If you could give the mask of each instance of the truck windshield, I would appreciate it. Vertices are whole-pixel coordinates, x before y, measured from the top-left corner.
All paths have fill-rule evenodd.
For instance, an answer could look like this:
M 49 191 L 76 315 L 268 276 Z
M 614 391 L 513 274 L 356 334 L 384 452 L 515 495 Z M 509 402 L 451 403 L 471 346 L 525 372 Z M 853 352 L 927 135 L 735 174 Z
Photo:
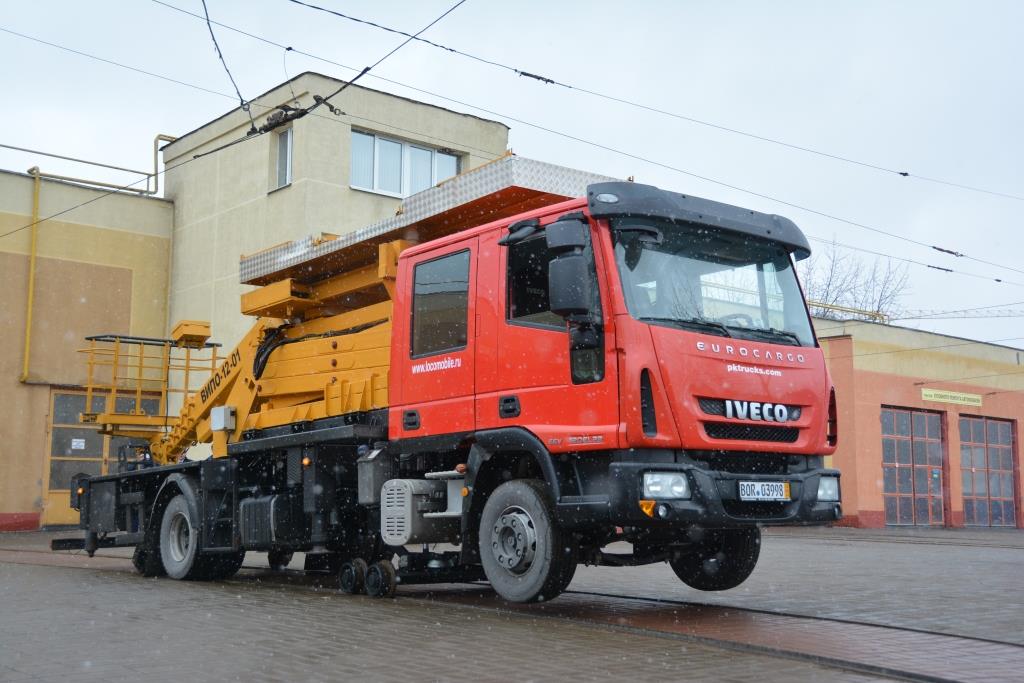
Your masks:
M 814 346 L 815 342 L 803 299 L 789 254 L 781 245 L 699 225 L 683 225 L 654 220 L 627 218 L 612 222 L 616 258 L 627 306 L 631 315 L 638 320 L 696 330 L 707 333 L 791 345 Z

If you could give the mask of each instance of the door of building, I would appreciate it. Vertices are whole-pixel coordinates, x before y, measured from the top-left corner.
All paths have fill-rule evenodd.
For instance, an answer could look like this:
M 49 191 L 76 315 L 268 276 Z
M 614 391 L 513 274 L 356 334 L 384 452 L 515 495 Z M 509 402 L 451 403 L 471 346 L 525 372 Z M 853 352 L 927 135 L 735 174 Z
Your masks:
M 941 414 L 916 410 L 884 407 L 881 412 L 883 459 L 883 488 L 886 525 L 943 525 L 945 520 L 944 499 L 944 451 L 942 433 Z
M 54 389 L 51 393 L 51 401 L 48 423 L 48 455 L 46 465 L 47 474 L 41 523 L 44 526 L 77 524 L 79 520 L 78 512 L 70 508 L 70 480 L 78 473 L 93 475 L 105 474 L 116 471 L 118 450 L 130 440 L 122 437 L 111 437 L 100 434 L 96 426 L 79 423 L 79 414 L 85 412 L 100 413 L 115 407 L 106 405 L 111 401 L 107 395 L 93 395 L 91 409 L 86 411 L 86 392 L 76 390 Z M 134 411 L 135 397 L 118 396 L 116 400 L 117 413 Z M 148 414 L 158 414 L 159 400 L 155 398 L 142 398 L 142 409 Z
M 979 417 L 965 417 L 960 418 L 959 425 L 961 448 L 961 469 L 963 489 L 964 523 L 969 526 L 1015 526 L 1014 475 L 1012 425 L 1010 421 Z

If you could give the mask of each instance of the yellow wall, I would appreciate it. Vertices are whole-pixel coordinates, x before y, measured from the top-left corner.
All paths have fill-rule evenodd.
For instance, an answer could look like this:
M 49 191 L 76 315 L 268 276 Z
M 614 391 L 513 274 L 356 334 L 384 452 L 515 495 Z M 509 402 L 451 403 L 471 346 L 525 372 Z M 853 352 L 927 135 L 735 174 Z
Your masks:
M 15 519 L 22 520 L 43 512 L 47 475 L 45 467 L 49 446 L 47 424 L 52 386 L 76 386 L 85 383 L 85 364 L 76 352 L 86 335 L 108 332 L 163 337 L 166 316 L 167 266 L 173 213 L 171 204 L 164 200 L 127 195 L 112 195 L 39 224 L 31 354 L 28 383 L 20 383 L 26 315 L 31 228 L 19 229 L 31 223 L 32 178 L 23 174 L 0 172 L 0 234 L 15 232 L 0 238 L 0 393 L 4 396 L 5 414 L 0 423 L 0 530 Z M 99 196 L 103 192 L 61 182 L 42 180 L 39 215 L 44 218 Z

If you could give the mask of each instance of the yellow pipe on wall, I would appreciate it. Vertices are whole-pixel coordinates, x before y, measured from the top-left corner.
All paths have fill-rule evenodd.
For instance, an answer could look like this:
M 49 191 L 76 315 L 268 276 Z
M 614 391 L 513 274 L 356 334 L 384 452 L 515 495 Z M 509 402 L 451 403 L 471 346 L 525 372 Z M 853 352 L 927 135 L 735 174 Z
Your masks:
M 34 178 L 33 187 L 32 210 L 31 238 L 29 272 L 23 357 L 22 371 L 19 378 L 19 382 L 23 383 L 27 382 L 29 375 L 31 344 L 31 336 L 34 302 L 35 276 L 37 252 L 40 195 L 41 189 L 41 174 L 38 167 L 34 167 L 28 171 Z

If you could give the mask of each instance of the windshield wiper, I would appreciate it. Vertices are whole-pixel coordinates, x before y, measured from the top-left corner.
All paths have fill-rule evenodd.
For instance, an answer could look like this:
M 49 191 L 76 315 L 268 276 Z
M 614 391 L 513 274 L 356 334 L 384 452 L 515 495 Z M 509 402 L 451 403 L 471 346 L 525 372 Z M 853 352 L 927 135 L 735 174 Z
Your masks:
M 670 324 L 682 327 L 688 327 L 717 332 L 721 336 L 734 337 L 726 326 L 721 323 L 701 318 L 691 318 L 683 319 L 677 318 L 645 316 L 637 318 L 641 321 L 659 323 Z
M 795 333 L 774 328 L 753 328 L 734 326 L 729 326 L 733 329 L 756 334 L 768 335 L 775 337 L 780 337 L 793 342 L 793 345 L 802 346 L 803 342 Z

